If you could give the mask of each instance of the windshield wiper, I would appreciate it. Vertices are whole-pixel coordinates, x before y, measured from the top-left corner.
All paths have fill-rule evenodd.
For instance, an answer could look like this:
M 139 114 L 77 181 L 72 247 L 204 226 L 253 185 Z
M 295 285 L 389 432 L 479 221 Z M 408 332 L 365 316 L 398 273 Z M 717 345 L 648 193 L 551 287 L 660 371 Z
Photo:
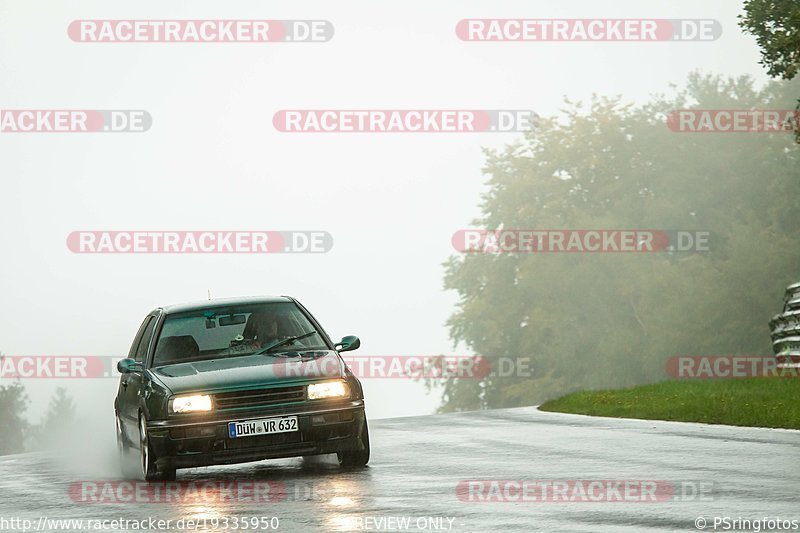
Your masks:
M 290 337 L 270 343 L 270 344 L 256 352 L 251 355 L 259 355 L 264 354 L 273 349 L 298 340 L 308 337 L 317 333 L 317 332 L 313 330 L 309 332 L 301 335 L 299 335 Z

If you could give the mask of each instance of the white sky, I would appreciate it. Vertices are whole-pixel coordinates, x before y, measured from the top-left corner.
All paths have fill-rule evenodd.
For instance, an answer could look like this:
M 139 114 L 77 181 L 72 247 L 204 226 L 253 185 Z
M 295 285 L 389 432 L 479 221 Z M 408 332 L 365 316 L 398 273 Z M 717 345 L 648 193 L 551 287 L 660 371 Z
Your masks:
M 142 317 L 155 306 L 205 298 L 207 288 L 217 297 L 256 294 L 290 294 L 300 299 L 335 337 L 359 334 L 364 355 L 465 353 L 452 347 L 444 323 L 454 309 L 455 295 L 442 291 L 443 261 L 453 253 L 449 237 L 476 217 L 484 184 L 482 147 L 499 147 L 518 138 L 512 134 L 281 134 L 272 129 L 272 115 L 279 109 L 306 108 L 533 109 L 544 116 L 558 112 L 564 96 L 584 100 L 593 93 L 622 96 L 638 103 L 683 81 L 692 69 L 731 75 L 751 74 L 765 81 L 752 37 L 742 35 L 735 21 L 743 2 L 730 0 L 623 0 L 375 2 L 351 1 L 190 1 L 121 3 L 104 1 L 54 2 L 0 0 L 0 108 L 146 109 L 153 116 L 153 128 L 144 134 L 0 134 L 0 250 L 0 296 L 6 307 L 0 326 L 0 350 L 7 354 L 125 354 Z M 326 255 L 113 256 L 71 254 L 64 243 L 71 230 L 325 229 L 334 236 L 334 249 Z M 72 19 L 236 18 L 247 19 L 330 19 L 336 34 L 328 44 L 88 44 L 69 41 L 66 31 Z M 716 18 L 723 24 L 723 38 L 714 42 L 607 43 L 476 43 L 457 40 L 454 26 L 460 18 Z M 421 385 L 391 380 L 366 380 L 369 415 L 379 417 L 430 413 L 438 403 L 438 395 L 426 396 Z M 32 401 L 30 415 L 36 420 L 46 409 L 48 397 L 57 385 L 67 385 L 84 412 L 110 417 L 115 381 L 66 382 L 26 381 Z

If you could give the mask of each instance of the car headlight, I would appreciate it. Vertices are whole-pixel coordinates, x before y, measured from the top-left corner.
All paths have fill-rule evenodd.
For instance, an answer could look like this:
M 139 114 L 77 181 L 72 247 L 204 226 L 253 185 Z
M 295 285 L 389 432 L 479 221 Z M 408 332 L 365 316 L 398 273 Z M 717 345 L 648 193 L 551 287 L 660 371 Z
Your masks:
M 348 397 L 350 393 L 348 385 L 341 381 L 333 381 L 329 382 L 316 383 L 308 385 L 308 399 L 312 400 L 316 399 L 337 398 L 341 398 Z
M 172 399 L 171 406 L 171 411 L 174 413 L 184 413 L 193 412 L 212 411 L 212 401 L 210 395 L 188 395 L 186 396 L 179 396 Z

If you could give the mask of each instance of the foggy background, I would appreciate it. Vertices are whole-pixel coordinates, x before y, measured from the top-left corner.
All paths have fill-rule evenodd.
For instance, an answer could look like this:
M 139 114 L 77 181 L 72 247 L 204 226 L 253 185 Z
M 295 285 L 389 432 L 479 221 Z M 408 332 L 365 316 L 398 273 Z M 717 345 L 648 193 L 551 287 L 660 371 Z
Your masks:
M 454 311 L 456 294 L 442 290 L 443 262 L 454 253 L 449 238 L 480 214 L 478 204 L 485 187 L 483 147 L 497 148 L 520 139 L 520 134 L 287 134 L 274 131 L 271 120 L 277 110 L 299 108 L 531 109 L 544 116 L 558 115 L 564 96 L 577 101 L 598 93 L 640 103 L 696 70 L 723 75 L 750 75 L 765 82 L 755 41 L 736 26 L 741 1 L 570 1 L 558 3 L 444 0 L 434 3 L 332 2 L 143 2 L 126 6 L 87 1 L 72 5 L 0 1 L 0 108 L 79 109 L 145 109 L 154 117 L 151 130 L 136 134 L 10 134 L 0 136 L 1 299 L 7 307 L 0 325 L 0 351 L 7 355 L 125 355 L 144 315 L 156 306 L 215 297 L 285 293 L 301 300 L 335 340 L 352 333 L 363 340 L 358 355 L 419 355 L 470 353 L 462 346 L 453 346 L 444 323 Z M 336 35 L 327 43 L 90 44 L 69 41 L 66 31 L 71 20 L 125 18 L 326 19 L 333 23 Z M 723 24 L 723 37 L 714 42 L 602 43 L 483 43 L 459 41 L 454 28 L 460 18 L 495 18 L 715 18 Z M 66 235 L 75 230 L 326 230 L 334 236 L 333 250 L 326 254 L 78 255 L 67 250 Z M 31 401 L 27 417 L 39 421 L 56 386 L 68 387 L 81 418 L 91 418 L 113 438 L 113 403 L 117 380 L 38 380 L 23 381 Z M 379 418 L 432 413 L 440 403 L 438 391 L 427 394 L 422 384 L 401 380 L 365 379 L 368 417 Z

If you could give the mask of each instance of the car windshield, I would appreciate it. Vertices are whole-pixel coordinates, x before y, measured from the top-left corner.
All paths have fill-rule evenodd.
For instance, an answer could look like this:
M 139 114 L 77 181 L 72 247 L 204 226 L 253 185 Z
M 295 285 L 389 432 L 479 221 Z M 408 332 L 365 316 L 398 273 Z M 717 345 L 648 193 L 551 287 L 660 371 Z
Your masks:
M 254 354 L 285 339 L 300 337 L 265 352 L 264 357 L 281 352 L 320 349 L 328 349 L 316 329 L 294 303 L 287 302 L 217 307 L 167 315 L 157 342 L 153 366 L 159 366 L 191 361 L 234 357 Z

